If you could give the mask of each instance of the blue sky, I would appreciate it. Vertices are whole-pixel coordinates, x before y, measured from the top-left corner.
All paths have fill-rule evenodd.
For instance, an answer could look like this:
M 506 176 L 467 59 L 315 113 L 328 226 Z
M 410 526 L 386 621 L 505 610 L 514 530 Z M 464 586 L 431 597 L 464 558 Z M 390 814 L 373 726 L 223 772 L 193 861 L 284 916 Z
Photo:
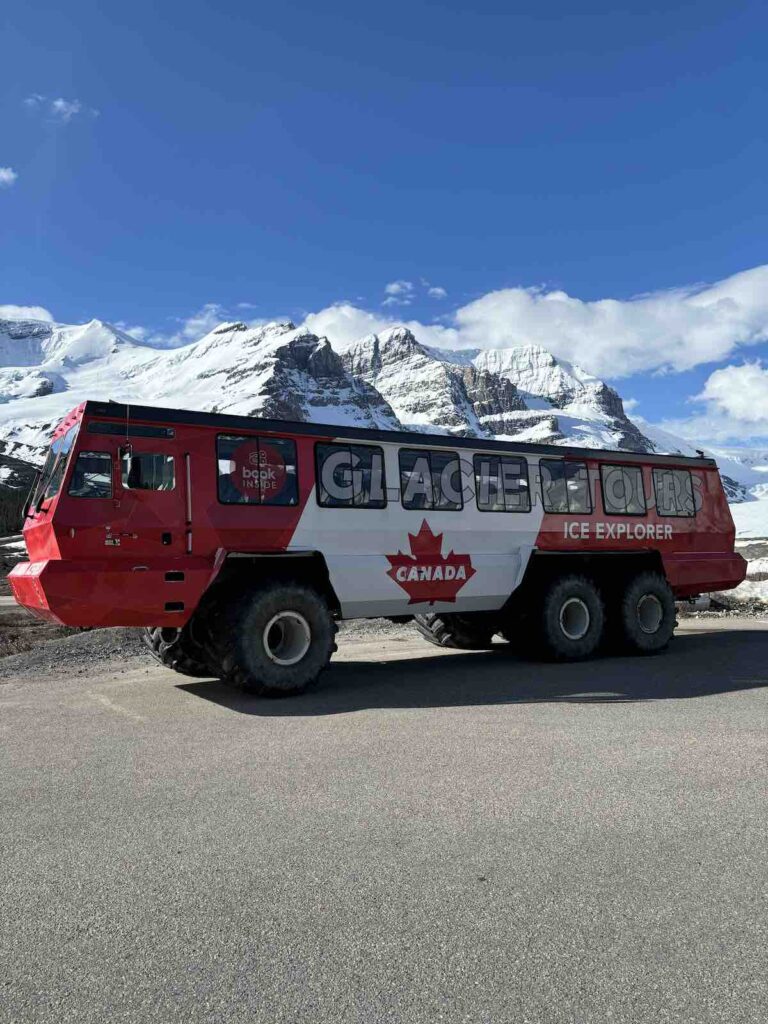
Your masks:
M 768 357 L 768 272 L 768 236 L 765 45 L 768 11 L 760 3 L 594 3 L 586 14 L 571 4 L 457 3 L 188 3 L 30 2 L 3 9 L 0 79 L 0 303 L 43 306 L 63 323 L 98 318 L 125 324 L 161 343 L 189 339 L 218 317 L 314 319 L 331 333 L 397 318 L 424 325 L 425 340 L 461 344 L 539 341 L 617 382 L 646 418 L 672 424 L 706 440 L 768 437 L 768 375 L 755 361 Z M 619 300 L 615 310 L 593 305 L 603 299 Z

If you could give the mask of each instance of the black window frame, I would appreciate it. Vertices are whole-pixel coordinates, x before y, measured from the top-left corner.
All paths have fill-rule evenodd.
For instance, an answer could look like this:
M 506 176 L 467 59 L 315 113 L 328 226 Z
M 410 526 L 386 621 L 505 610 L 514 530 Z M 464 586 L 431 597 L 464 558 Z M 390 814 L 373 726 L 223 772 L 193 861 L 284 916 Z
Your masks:
M 381 445 L 351 442 L 317 441 L 314 446 L 315 484 L 315 496 L 318 507 L 325 509 L 347 509 L 369 511 L 386 509 L 388 502 L 386 480 L 386 462 L 385 451 Z M 351 455 L 352 449 L 362 449 L 379 453 L 381 458 L 383 499 L 363 504 L 355 504 L 354 494 L 351 502 L 342 504 L 334 503 L 326 503 L 321 500 L 321 474 L 320 449 L 348 450 Z
M 121 488 L 127 491 L 135 491 L 161 493 L 171 493 L 177 489 L 176 457 L 173 453 L 160 451 L 130 451 L 123 449 L 118 457 L 118 471 Z M 173 473 L 173 487 L 134 487 L 125 481 L 130 478 L 130 471 L 126 474 L 123 468 L 123 461 L 129 457 L 132 460 L 144 458 L 161 458 L 171 461 Z
M 647 517 L 648 513 L 648 496 L 646 492 L 645 477 L 643 466 L 631 465 L 619 463 L 600 463 L 600 479 L 603 513 L 607 516 L 642 518 Z M 622 512 L 609 511 L 606 502 L 604 475 L 605 470 L 617 470 L 626 471 L 631 471 L 639 473 L 642 489 L 643 511 L 637 512 L 626 511 Z
M 287 437 L 275 437 L 265 434 L 221 433 L 216 435 L 215 444 L 216 489 L 218 503 L 229 508 L 298 508 L 300 504 L 300 499 L 298 448 L 295 438 Z M 219 445 L 222 440 L 237 440 L 241 442 L 254 441 L 259 449 L 262 440 L 268 443 L 280 442 L 292 444 L 295 487 L 294 501 L 261 501 L 261 487 L 259 487 L 260 501 L 229 501 L 222 497 L 220 484 L 223 477 L 219 470 L 219 463 L 222 457 L 219 450 Z
M 690 470 L 681 468 L 654 466 L 652 469 L 652 479 L 654 491 L 654 498 L 657 515 L 662 518 L 695 519 L 697 514 L 695 489 L 693 483 L 693 475 Z M 678 474 L 686 474 L 689 480 L 692 506 L 693 510 L 690 514 L 683 512 L 676 512 L 672 513 L 666 512 L 662 512 L 659 503 L 659 489 L 657 485 L 657 474 Z
M 486 513 L 517 514 L 526 514 L 531 512 L 532 508 L 529 467 L 527 458 L 518 455 L 495 453 L 479 453 L 474 453 L 472 464 L 475 494 L 475 500 L 478 511 Z M 515 462 L 522 465 L 524 473 L 520 474 L 520 479 L 525 481 L 525 492 L 527 496 L 527 507 L 513 508 L 506 507 L 507 496 L 502 486 L 501 490 L 504 500 L 504 508 L 495 508 L 483 507 L 480 502 L 480 491 L 478 463 L 482 459 L 499 462 L 499 467 L 502 462 Z
M 100 450 L 81 450 L 77 452 L 72 464 L 72 467 L 67 488 L 67 496 L 79 500 L 110 500 L 114 498 L 115 492 L 115 470 L 113 453 L 108 451 Z M 110 481 L 109 494 L 105 495 L 79 494 L 72 491 L 72 487 L 75 473 L 77 469 L 77 464 L 81 456 L 90 457 L 100 457 L 105 458 L 109 461 L 110 471 L 109 477 Z
M 398 451 L 398 473 L 401 507 L 406 511 L 429 512 L 458 512 L 464 510 L 464 502 L 463 485 L 459 491 L 459 503 L 451 506 L 438 506 L 435 501 L 434 472 L 432 468 L 432 456 L 447 456 L 451 461 L 455 459 L 460 480 L 460 484 L 463 483 L 462 461 L 459 453 L 451 449 L 436 449 L 401 447 Z M 427 457 L 429 463 L 430 481 L 430 488 L 432 495 L 432 503 L 428 506 L 417 507 L 406 504 L 404 496 L 402 457 L 404 454 Z
M 568 515 L 572 516 L 581 515 L 592 515 L 595 510 L 595 504 L 592 492 L 592 484 L 589 471 L 589 466 L 586 461 L 563 458 L 553 458 L 541 457 L 538 464 L 539 488 L 543 511 L 548 515 Z M 570 501 L 568 510 L 552 510 L 547 508 L 542 468 L 543 465 L 558 465 L 564 467 L 578 467 L 584 470 L 586 477 L 586 487 L 588 502 L 588 508 L 583 510 L 575 511 L 570 510 Z M 566 484 L 565 489 L 566 500 L 570 499 L 567 484 L 567 478 L 564 478 Z

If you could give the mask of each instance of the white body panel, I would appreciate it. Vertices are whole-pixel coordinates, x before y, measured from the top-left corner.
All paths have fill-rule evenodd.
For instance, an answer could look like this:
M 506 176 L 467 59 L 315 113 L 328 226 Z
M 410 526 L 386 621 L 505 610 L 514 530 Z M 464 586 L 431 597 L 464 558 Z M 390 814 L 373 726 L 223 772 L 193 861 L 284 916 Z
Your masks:
M 384 443 L 386 480 L 389 490 L 388 504 L 384 509 L 320 508 L 314 493 L 310 496 L 288 550 L 310 550 L 322 552 L 328 566 L 331 582 L 340 600 L 343 618 L 390 616 L 432 612 L 462 612 L 499 609 L 521 581 L 537 539 L 543 516 L 541 504 L 536 502 L 530 512 L 486 512 L 478 509 L 474 496 L 466 500 L 463 509 L 454 511 L 405 510 L 395 489 L 399 481 L 398 450 L 402 446 Z M 454 601 L 421 601 L 410 603 L 409 592 L 388 574 L 393 568 L 387 556 L 411 556 L 410 535 L 418 534 L 425 520 L 432 535 L 442 535 L 441 555 L 469 556 L 473 572 L 459 590 Z M 461 451 L 463 473 L 471 472 L 472 452 Z M 529 479 L 536 479 L 536 460 L 529 460 Z

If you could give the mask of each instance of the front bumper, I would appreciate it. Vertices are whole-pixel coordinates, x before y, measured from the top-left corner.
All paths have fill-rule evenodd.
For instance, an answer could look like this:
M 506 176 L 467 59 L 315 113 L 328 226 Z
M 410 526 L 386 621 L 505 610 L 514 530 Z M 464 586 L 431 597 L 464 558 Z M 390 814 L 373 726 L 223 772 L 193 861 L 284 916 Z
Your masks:
M 18 563 L 8 577 L 15 601 L 38 618 L 72 627 L 141 626 L 181 626 L 189 619 L 214 574 L 210 561 L 190 556 L 176 560 L 167 559 L 160 564 L 112 564 L 107 568 L 100 562 L 52 560 Z

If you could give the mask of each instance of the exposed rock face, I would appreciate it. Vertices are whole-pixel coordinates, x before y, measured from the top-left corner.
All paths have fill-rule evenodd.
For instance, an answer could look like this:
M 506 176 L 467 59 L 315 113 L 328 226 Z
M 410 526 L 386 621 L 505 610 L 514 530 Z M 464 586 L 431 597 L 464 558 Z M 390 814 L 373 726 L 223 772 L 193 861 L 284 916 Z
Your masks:
M 515 384 L 511 381 L 489 371 L 473 365 L 458 366 L 453 372 L 462 380 L 465 395 L 472 406 L 483 433 L 489 436 L 514 436 L 521 428 L 522 423 L 529 425 L 531 421 L 530 417 L 523 419 L 512 414 L 529 411 Z M 541 417 L 551 423 L 553 417 Z
M 36 477 L 34 469 L 28 462 L 10 456 L 4 451 L 4 447 L 0 443 L 0 491 L 3 487 L 29 491 Z
M 576 366 L 555 358 L 550 352 L 538 346 L 522 346 L 514 349 L 486 350 L 473 352 L 473 364 L 514 382 L 530 409 L 546 407 L 562 412 L 557 421 L 573 420 L 598 421 L 611 438 L 599 447 L 612 447 L 641 452 L 654 451 L 654 446 L 626 416 L 621 397 L 613 388 Z M 565 430 L 563 436 L 567 436 L 571 431 Z
M 484 432 L 468 395 L 461 373 L 435 355 L 432 350 L 418 343 L 410 331 L 404 328 L 395 328 L 379 335 L 370 335 L 343 353 L 343 362 L 349 373 L 371 385 L 384 397 L 406 429 L 426 430 L 472 436 L 482 436 Z
M 653 445 L 626 416 L 620 396 L 614 389 L 577 367 L 561 362 L 543 348 L 531 346 L 502 350 L 445 351 L 421 345 L 407 328 L 397 328 L 366 338 L 349 348 L 342 356 L 349 372 L 373 385 L 387 400 L 403 424 L 412 429 L 437 429 L 448 433 L 489 437 L 497 436 L 548 443 L 571 443 L 597 447 L 619 447 L 635 451 L 653 451 Z

